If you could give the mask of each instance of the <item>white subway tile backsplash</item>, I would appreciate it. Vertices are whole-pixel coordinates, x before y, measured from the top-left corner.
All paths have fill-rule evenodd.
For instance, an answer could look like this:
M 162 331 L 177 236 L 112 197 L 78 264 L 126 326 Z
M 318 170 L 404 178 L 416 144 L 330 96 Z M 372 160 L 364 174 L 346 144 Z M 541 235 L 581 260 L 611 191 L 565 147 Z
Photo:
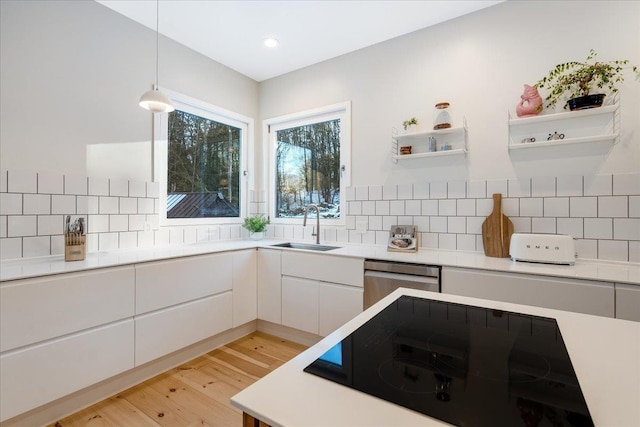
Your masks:
M 439 200 L 438 203 L 438 215 L 441 216 L 455 216 L 456 214 L 456 200 Z
M 508 198 L 531 197 L 531 179 L 516 179 L 514 180 L 508 180 Z
M 170 232 L 169 228 L 163 228 L 154 231 L 154 244 L 161 247 L 170 245 Z M 281 235 L 275 237 L 282 238 L 283 237 L 281 232 Z M 282 231 L 280 227 L 278 228 Z
M 439 234 L 437 233 L 421 233 L 420 236 L 420 245 L 421 247 L 430 248 L 438 248 L 439 242 Z
M 65 251 L 65 240 L 64 235 L 52 235 L 48 237 L 50 237 L 50 241 L 51 255 L 64 255 Z M 89 249 L 86 246 L 86 239 L 85 242 L 85 249 Z
M 535 177 L 531 179 L 531 197 L 552 197 L 556 196 L 556 177 L 548 177 Z
M 406 215 L 410 215 L 414 216 L 421 215 L 421 204 L 422 204 L 421 200 L 407 200 L 405 203 L 405 211 Z
M 76 214 L 76 196 L 70 195 L 51 195 L 51 214 Z
M 130 249 L 138 247 L 138 232 L 120 232 L 119 235 L 119 248 L 126 249 Z
M 128 231 L 129 229 L 128 219 L 128 215 L 109 215 L 109 232 L 117 232 Z
M 24 215 L 20 216 L 7 216 L 7 237 L 12 237 L 37 236 L 37 221 L 36 216 L 27 216 Z
M 598 217 L 614 217 L 618 218 L 623 217 L 628 217 L 629 212 L 628 207 L 628 196 L 602 196 L 597 198 L 598 200 Z
M 351 186 L 350 186 L 346 188 L 346 201 L 351 201 L 355 200 L 356 196 L 355 195 L 355 187 Z
M 531 233 L 532 227 L 531 222 L 531 218 L 525 217 L 511 217 L 510 219 L 514 226 L 514 232 L 519 233 Z
M 369 200 L 369 188 L 366 186 L 359 186 L 355 187 L 355 200 Z
M 547 197 L 543 199 L 543 209 L 545 217 L 569 217 L 569 197 Z
M 154 212 L 154 199 L 148 198 L 139 198 L 138 201 L 138 213 L 143 214 L 153 214 Z
M 362 243 L 365 244 L 376 244 L 376 232 L 374 231 L 367 231 L 366 233 L 362 234 Z
M 377 245 L 386 245 L 388 242 L 389 235 L 387 231 L 376 231 L 375 234 L 375 240 Z
M 421 205 L 421 211 L 423 216 L 437 216 L 438 214 L 438 200 L 422 200 Z
M 598 197 L 570 197 L 570 217 L 579 217 L 583 218 L 588 217 L 598 217 Z
M 25 215 L 36 214 L 47 215 L 51 213 L 51 196 L 44 194 L 23 194 L 23 212 Z
M 129 197 L 146 197 L 146 183 L 142 181 L 131 180 L 128 184 L 129 188 Z M 254 190 L 251 191 L 252 199 L 254 202 L 258 201 Z
M 197 242 L 197 231 L 196 227 L 186 227 L 184 230 L 184 243 L 187 244 L 192 244 Z
M 556 178 L 557 184 L 556 196 L 573 196 L 578 197 L 583 196 L 583 176 L 562 176 Z
M 129 197 L 128 190 L 128 181 L 123 179 L 109 179 L 109 195 L 112 196 Z
M 481 234 L 482 232 L 482 225 L 485 219 L 484 217 L 467 217 L 466 220 L 466 227 L 467 233 L 472 234 Z
M 613 220 L 609 218 L 584 218 L 584 237 L 588 239 L 613 239 Z
M 638 241 L 629 241 L 629 262 L 640 263 L 640 242 Z
M 98 234 L 98 249 L 101 251 L 107 251 L 114 250 L 118 249 L 119 245 L 119 234 L 116 232 L 112 233 L 102 233 Z
M 414 183 L 413 188 L 414 193 L 413 198 L 417 200 L 429 199 L 429 183 L 427 182 Z
M 177 227 L 171 227 L 170 230 L 170 244 L 174 245 L 175 244 L 184 244 L 184 233 L 183 228 Z M 289 229 L 289 236 L 285 231 L 285 238 L 293 238 L 293 231 L 292 227 L 285 227 Z M 227 239 L 231 238 L 230 227 L 224 227 L 220 230 L 225 230 L 228 234 Z
M 64 175 L 64 194 L 77 195 L 88 195 L 88 179 L 86 176 L 74 175 Z
M 99 213 L 99 200 L 98 196 L 77 196 L 76 203 L 77 206 L 76 213 L 80 215 L 85 215 L 89 214 L 93 215 Z
M 363 201 L 362 204 L 362 215 L 375 215 L 376 209 L 376 202 L 374 201 Z
M 383 230 L 390 230 L 392 226 L 396 225 L 400 225 L 398 223 L 398 218 L 395 216 L 383 216 Z
M 556 218 L 539 218 L 535 217 L 531 219 L 531 225 L 532 233 L 555 234 L 556 232 Z
M 584 222 L 583 218 L 557 218 L 557 234 L 564 234 L 572 236 L 574 238 L 584 238 L 583 230 L 584 232 Z
M 447 197 L 447 182 L 433 182 L 431 183 L 430 184 L 430 198 L 433 199 L 446 199 Z
M 614 218 L 613 221 L 613 227 L 614 233 L 613 238 L 616 240 L 621 240 L 640 241 L 640 219 L 636 218 Z
M 478 216 L 482 216 L 485 217 L 489 215 L 490 215 L 493 210 L 493 206 L 494 204 L 493 199 L 489 198 L 490 199 L 477 199 L 476 202 L 476 211 Z
M 99 197 L 99 214 L 119 214 L 119 197 Z
M 486 181 L 469 181 L 467 184 L 467 197 L 475 199 L 482 198 L 487 198 L 486 187 Z
M 135 198 L 123 197 L 119 197 L 119 214 L 136 214 L 138 206 L 137 199 Z
M 393 200 L 397 199 L 397 185 L 384 185 L 383 188 L 383 199 L 386 200 Z
M 398 225 L 413 225 L 413 216 L 398 216 Z
M 377 185 L 375 186 L 370 186 L 369 189 L 369 200 L 381 200 L 383 199 L 382 195 L 383 195 L 382 191 L 382 187 L 381 185 Z
M 39 236 L 46 235 L 62 235 L 64 232 L 64 215 L 41 215 L 37 217 L 37 232 Z
M 0 173 L 0 193 L 5 193 L 8 191 L 7 182 L 7 170 L 1 170 Z
M 630 196 L 629 199 L 629 217 L 634 218 L 639 218 L 640 216 L 640 196 Z
M 159 183 L 157 182 L 147 182 L 147 197 L 152 198 L 158 198 L 160 194 L 159 188 Z
M 460 216 L 476 216 L 475 199 L 458 199 L 456 207 L 456 214 Z
M 596 240 L 577 239 L 575 242 L 576 248 L 576 252 L 579 258 L 588 259 L 598 259 L 598 241 Z
M 89 215 L 87 223 L 87 228 L 89 233 L 102 233 L 109 232 L 109 215 Z
M 348 201 L 349 211 L 349 215 L 361 215 L 362 213 L 362 202 L 358 201 L 350 201 L 349 203 Z
M 598 259 L 604 260 L 621 261 L 628 261 L 629 257 L 628 248 L 628 242 L 626 241 L 602 240 L 598 240 Z
M 466 197 L 466 181 L 452 181 L 447 183 L 447 198 L 452 199 L 461 199 Z
M 37 193 L 37 173 L 28 171 L 8 170 L 7 187 L 7 191 L 10 193 Z
M 413 223 L 417 228 L 418 232 L 426 232 L 430 230 L 429 225 L 429 217 L 423 216 L 414 216 L 413 219 Z
M 40 172 L 37 174 L 38 184 L 38 193 L 43 194 L 64 194 L 64 175 L 50 172 Z
M 381 216 L 370 216 L 368 219 L 368 223 L 369 229 L 374 230 L 383 230 L 383 220 L 382 222 L 383 217 Z
M 464 234 L 457 234 L 457 250 L 462 251 L 476 251 L 476 239 L 474 235 Z
M 454 216 L 447 218 L 447 233 L 455 233 L 462 234 L 466 233 L 466 217 L 461 217 Z
M 0 259 L 4 260 L 22 258 L 22 238 L 4 238 L 0 240 Z
M 504 215 L 511 216 L 519 216 L 520 208 L 519 199 L 515 198 L 507 198 L 502 200 L 502 211 Z
M 520 201 L 520 211 L 519 215 L 525 217 L 539 217 L 543 216 L 543 198 L 521 198 Z
M 612 175 L 597 175 L 593 176 L 584 176 L 584 196 L 608 196 L 612 195 Z
M 342 242 L 346 243 L 349 242 L 349 230 L 343 229 L 337 229 L 336 232 L 336 242 Z
M 430 223 L 429 230 L 432 232 L 442 233 L 446 233 L 447 231 L 447 217 L 442 217 L 439 216 L 435 217 L 430 217 Z
M 159 217 L 156 215 L 146 215 L 146 222 L 151 225 L 151 229 L 153 230 L 157 230 L 160 228 L 159 223 Z M 219 230 L 218 226 L 213 230 Z
M 397 198 L 400 199 L 408 200 L 409 199 L 413 199 L 413 185 L 411 184 L 399 184 L 397 190 Z
M 23 254 L 22 256 L 26 258 L 35 257 L 47 256 L 51 254 L 51 240 L 49 236 L 42 236 L 38 237 L 23 237 Z
M 385 215 L 389 215 L 390 209 L 390 205 L 389 201 L 376 201 L 376 215 L 384 216 Z
M 449 250 L 456 250 L 457 239 L 455 234 L 440 233 L 438 240 L 439 238 L 438 246 L 440 249 Z
M 492 197 L 493 194 L 500 193 L 503 197 L 507 197 L 508 192 L 507 191 L 507 180 L 488 180 L 486 183 L 486 187 L 487 197 Z
M 640 173 L 631 173 L 627 174 L 618 174 L 613 176 L 613 195 L 640 195 Z
M 0 216 L 0 238 L 7 238 L 7 216 Z
M 358 244 L 362 243 L 362 234 L 358 232 L 355 230 L 349 230 L 348 242 L 351 244 Z
M 105 178 L 89 177 L 88 180 L 88 195 L 97 196 L 109 196 L 109 179 Z

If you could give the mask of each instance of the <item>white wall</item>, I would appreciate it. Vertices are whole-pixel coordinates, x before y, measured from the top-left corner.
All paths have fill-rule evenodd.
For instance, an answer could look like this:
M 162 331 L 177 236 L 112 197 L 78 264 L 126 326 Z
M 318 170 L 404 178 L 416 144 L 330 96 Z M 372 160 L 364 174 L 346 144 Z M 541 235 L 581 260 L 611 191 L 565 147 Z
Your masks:
M 533 84 L 558 63 L 585 59 L 591 47 L 597 51 L 601 60 L 629 59 L 633 64 L 640 65 L 640 2 L 552 1 L 508 1 L 508 2 L 273 79 L 260 83 L 260 115 L 264 119 L 352 99 L 352 185 L 399 184 L 423 181 L 518 178 L 545 175 L 589 175 L 605 173 L 638 172 L 640 160 L 640 86 L 629 72 L 621 91 L 621 118 L 623 134 L 619 143 L 609 151 L 587 150 L 581 147 L 561 156 L 537 153 L 510 156 L 507 147 L 507 110 L 514 114 L 524 83 Z M 467 158 L 436 158 L 411 160 L 392 164 L 390 149 L 391 127 L 401 128 L 402 120 L 415 116 L 428 127 L 432 123 L 434 103 L 442 100 L 450 101 L 456 117 L 466 116 L 469 127 L 469 153 Z
M 140 95 L 151 87 L 155 78 L 155 32 L 140 25 L 93 1 L 86 0 L 26 1 L 2 0 L 0 4 L 0 41 L 2 59 L 0 69 L 0 169 L 39 171 L 84 175 L 93 175 L 145 181 L 151 180 L 152 162 L 151 158 L 152 114 L 136 105 Z M 160 37 L 160 85 L 249 117 L 257 118 L 258 83 L 171 40 Z

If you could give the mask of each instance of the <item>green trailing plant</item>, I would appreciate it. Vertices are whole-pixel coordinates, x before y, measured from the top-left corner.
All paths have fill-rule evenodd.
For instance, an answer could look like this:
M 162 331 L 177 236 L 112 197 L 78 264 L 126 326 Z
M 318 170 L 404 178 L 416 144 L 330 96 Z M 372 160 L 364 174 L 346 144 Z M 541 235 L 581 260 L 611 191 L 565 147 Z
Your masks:
M 623 71 L 630 62 L 626 60 L 620 60 L 601 62 L 595 60 L 597 54 L 592 48 L 584 62 L 572 61 L 556 65 L 547 76 L 538 81 L 534 86 L 551 90 L 545 99 L 548 107 L 552 107 L 566 94 L 571 99 L 589 95 L 595 88 L 608 89 L 612 94 L 618 91 L 617 85 L 624 81 Z M 634 73 L 638 74 L 638 66 L 630 66 Z
M 412 125 L 417 125 L 418 123 L 416 117 L 412 117 L 411 119 L 407 120 L 406 119 L 403 123 L 404 130 L 407 130 L 408 127 Z
M 267 226 L 270 222 L 268 218 L 266 218 L 262 215 L 257 215 L 253 216 L 244 218 L 243 227 L 252 233 L 260 232 L 264 232 Z

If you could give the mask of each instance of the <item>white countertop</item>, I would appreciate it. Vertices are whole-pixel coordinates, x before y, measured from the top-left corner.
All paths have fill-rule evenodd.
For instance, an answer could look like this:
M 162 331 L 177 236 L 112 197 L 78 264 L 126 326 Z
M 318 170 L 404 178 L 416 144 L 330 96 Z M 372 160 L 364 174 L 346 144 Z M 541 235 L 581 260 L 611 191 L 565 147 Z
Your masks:
M 313 251 L 314 254 L 335 255 L 447 266 L 509 272 L 632 284 L 640 286 L 640 264 L 589 260 L 579 260 L 572 266 L 537 264 L 511 261 L 507 258 L 496 258 L 486 257 L 483 253 L 439 250 L 422 248 L 416 253 L 387 252 L 386 246 L 345 244 L 333 242 L 322 243 L 340 248 L 326 252 Z M 229 241 L 204 242 L 179 246 L 158 247 L 91 253 L 82 261 L 65 262 L 63 255 L 44 257 L 2 261 L 0 265 L 0 282 L 48 275 L 83 271 L 100 268 L 113 267 L 180 257 L 269 246 L 284 240 L 231 240 Z
M 399 289 L 318 343 L 232 398 L 232 404 L 251 415 L 273 426 L 350 426 L 443 426 L 448 424 L 302 371 L 305 367 L 376 314 L 402 294 L 444 301 L 554 318 L 558 324 L 595 425 L 602 427 L 640 427 L 640 323 L 535 307 L 405 289 Z

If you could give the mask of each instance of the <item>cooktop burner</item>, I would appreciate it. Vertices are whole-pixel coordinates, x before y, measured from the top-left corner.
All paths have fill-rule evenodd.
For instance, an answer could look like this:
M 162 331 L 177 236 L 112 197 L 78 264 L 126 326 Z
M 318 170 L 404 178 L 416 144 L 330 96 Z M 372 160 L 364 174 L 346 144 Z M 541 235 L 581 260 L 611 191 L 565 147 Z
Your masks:
M 406 296 L 402 296 L 307 367 L 305 371 L 457 426 L 594 426 L 556 321 L 552 319 Z

